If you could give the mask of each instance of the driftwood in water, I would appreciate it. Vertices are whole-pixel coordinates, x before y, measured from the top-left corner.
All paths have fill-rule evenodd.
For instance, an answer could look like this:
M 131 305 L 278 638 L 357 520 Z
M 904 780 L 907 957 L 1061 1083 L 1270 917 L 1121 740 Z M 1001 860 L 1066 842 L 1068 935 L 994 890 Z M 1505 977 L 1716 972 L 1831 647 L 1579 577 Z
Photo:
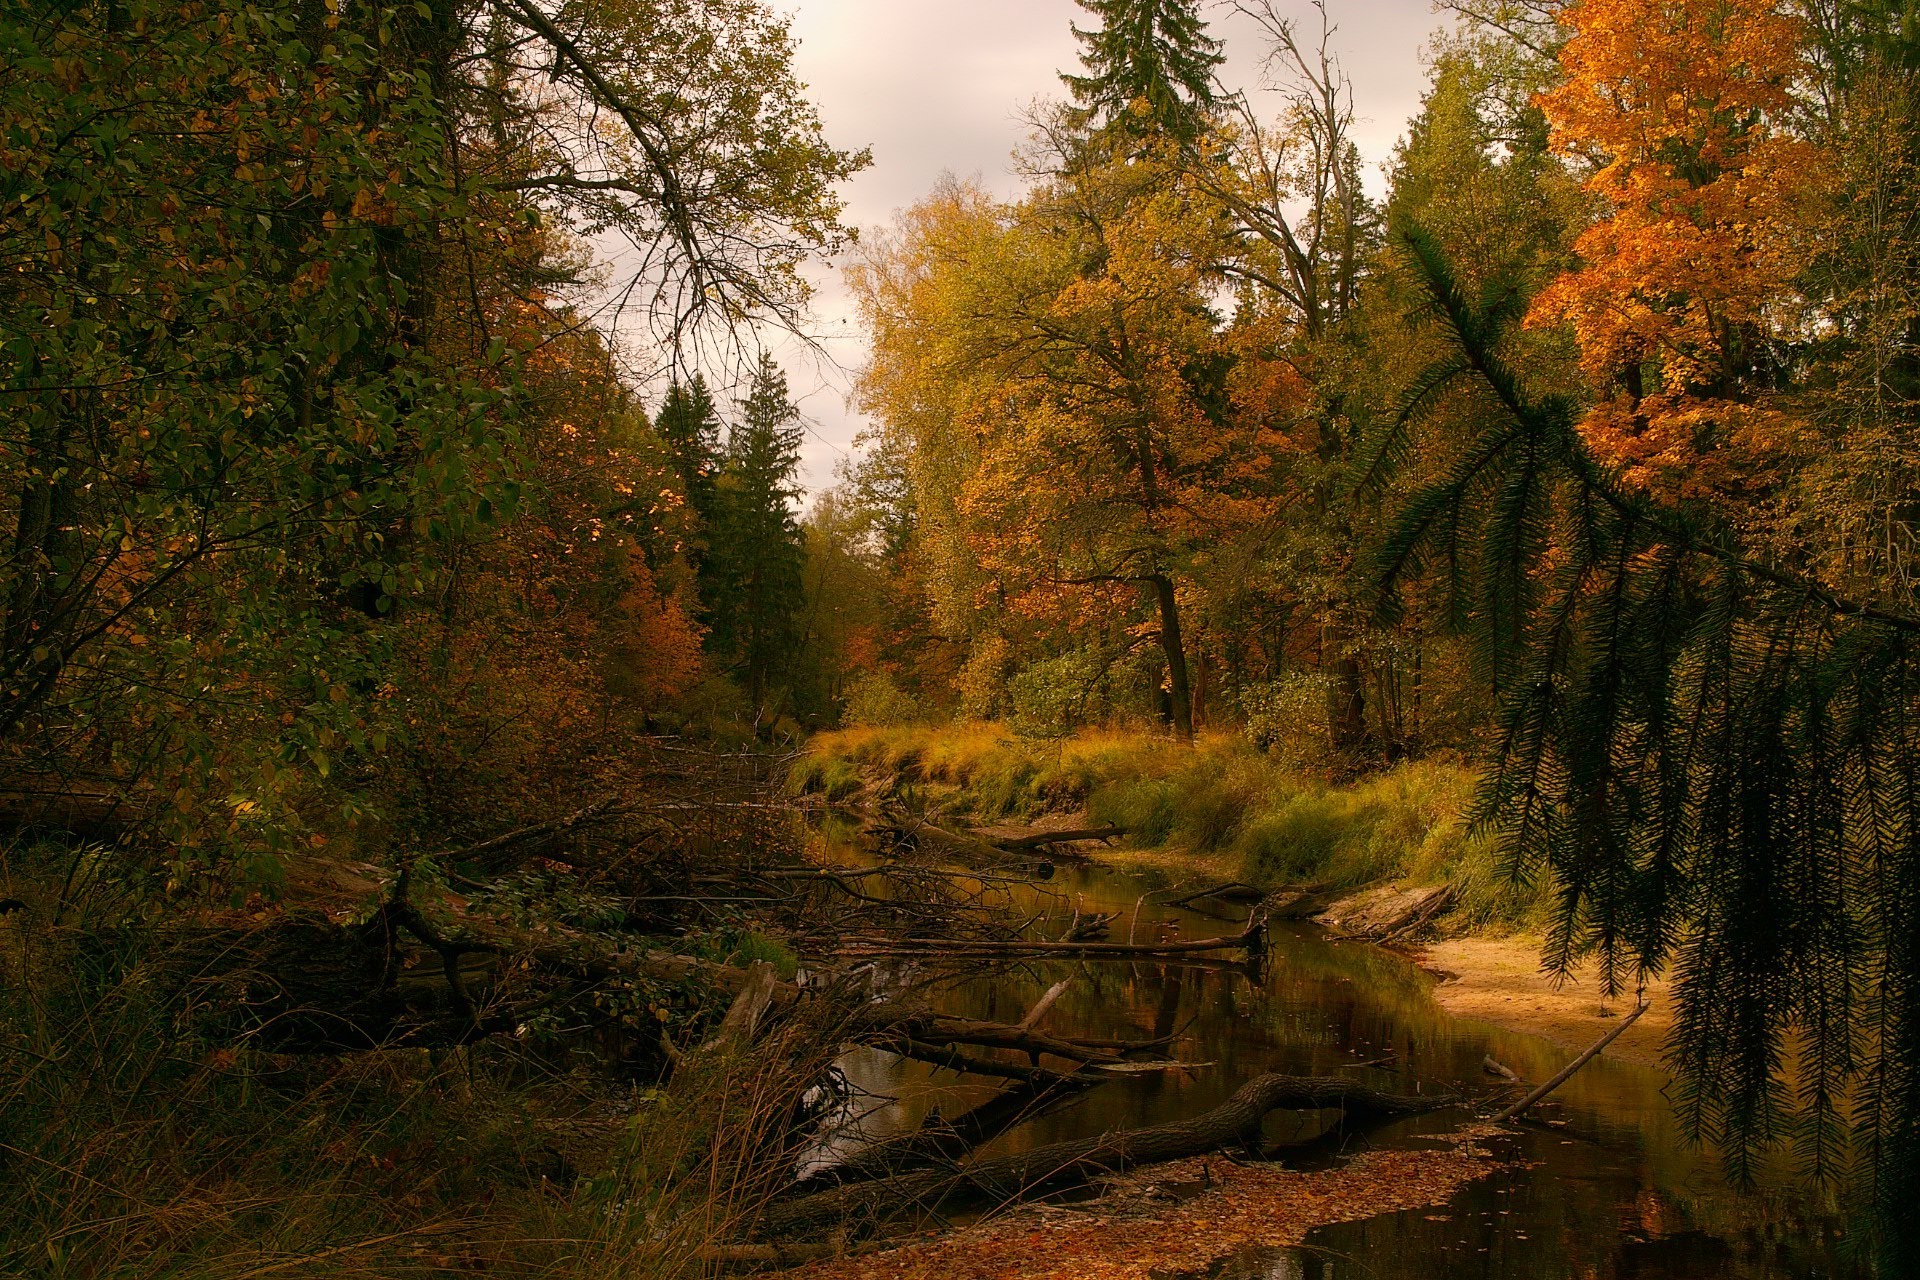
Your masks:
M 1486 1074 L 1496 1076 L 1513 1085 L 1519 1085 L 1523 1083 L 1522 1078 L 1510 1068 L 1500 1062 L 1489 1053 L 1484 1056 L 1482 1068 Z
M 888 845 L 966 862 L 1004 863 L 1009 854 L 986 839 L 941 827 L 925 820 L 909 816 L 868 825 L 867 833 Z
M 971 834 L 1006 851 L 1023 851 L 1046 847 L 1055 844 L 1094 840 L 1107 841 L 1126 834 L 1126 828 L 1113 825 L 1104 825 L 1098 827 L 1073 829 L 1039 830 L 1015 836 L 1003 836 L 977 830 Z
M 1641 1003 L 1617 1025 L 1554 1076 L 1518 1102 L 1497 1113 L 1492 1119 L 1498 1123 L 1503 1123 L 1520 1115 L 1554 1091 L 1588 1062 L 1598 1055 L 1645 1013 L 1649 1005 Z
M 1219 1106 L 1197 1117 L 1138 1129 L 1043 1145 L 1027 1152 L 972 1161 L 956 1169 L 936 1169 L 838 1187 L 774 1204 L 763 1218 L 764 1231 L 772 1236 L 808 1233 L 856 1216 L 889 1217 L 967 1199 L 1006 1203 L 1034 1193 L 1085 1182 L 1088 1178 L 1141 1165 L 1184 1158 L 1255 1140 L 1263 1116 L 1276 1109 L 1338 1109 L 1354 1120 L 1374 1121 L 1450 1105 L 1458 1100 L 1452 1097 L 1395 1095 L 1373 1090 L 1346 1079 L 1267 1074 L 1250 1081 Z
M 850 942 L 839 949 L 840 954 L 921 954 L 971 958 L 1064 955 L 1087 958 L 1128 958 L 1243 950 L 1256 953 L 1265 946 L 1265 925 L 1258 921 L 1239 935 L 1172 942 L 1146 943 L 960 939 L 890 939 L 872 943 Z
M 1265 896 L 1265 892 L 1244 882 L 1230 881 L 1199 890 L 1171 900 L 1163 905 L 1170 907 L 1183 907 L 1204 898 L 1212 898 L 1232 900 L 1257 900 Z

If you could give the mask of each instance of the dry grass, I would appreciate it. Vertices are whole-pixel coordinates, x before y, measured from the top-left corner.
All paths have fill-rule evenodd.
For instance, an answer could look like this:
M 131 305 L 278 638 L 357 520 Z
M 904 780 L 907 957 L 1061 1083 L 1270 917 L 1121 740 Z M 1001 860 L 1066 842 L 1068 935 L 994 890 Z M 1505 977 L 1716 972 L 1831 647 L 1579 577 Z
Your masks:
M 1026 742 L 998 724 L 853 729 L 816 737 L 791 777 L 794 788 L 844 798 L 868 787 L 924 801 L 981 822 L 1084 809 L 1094 820 L 1127 827 L 1131 851 L 1117 856 L 1189 875 L 1220 875 L 1270 887 L 1310 884 L 1339 889 L 1392 880 L 1455 885 L 1466 921 L 1480 929 L 1519 928 L 1538 922 L 1544 901 L 1538 887 L 1514 883 L 1503 871 L 1489 842 L 1469 835 L 1462 820 L 1474 789 L 1475 771 L 1454 759 L 1417 759 L 1352 781 L 1336 782 L 1300 772 L 1235 735 L 1209 734 L 1190 746 L 1139 731 L 1089 730 L 1055 742 Z
M 782 1021 L 749 1055 L 690 1055 L 667 1088 L 616 1082 L 593 1047 L 489 1043 L 437 1053 L 414 1049 L 303 1057 L 265 1053 L 233 1034 L 225 992 L 182 988 L 176 955 L 156 932 L 130 917 L 59 924 L 28 890 L 31 908 L 0 918 L 0 1275 L 69 1280 L 471 1276 L 678 1278 L 714 1274 L 702 1251 L 740 1232 L 792 1170 L 793 1101 L 830 1061 L 839 1037 L 799 1016 Z

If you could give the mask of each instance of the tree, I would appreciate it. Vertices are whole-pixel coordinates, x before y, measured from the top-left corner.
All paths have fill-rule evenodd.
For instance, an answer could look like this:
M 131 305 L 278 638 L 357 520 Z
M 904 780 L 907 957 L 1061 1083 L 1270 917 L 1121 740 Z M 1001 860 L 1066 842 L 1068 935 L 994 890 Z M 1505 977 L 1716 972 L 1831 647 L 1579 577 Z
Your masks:
M 757 717 L 769 713 L 776 680 L 788 673 L 801 642 L 801 614 L 805 603 L 803 538 L 795 510 L 800 443 L 804 433 L 783 372 L 769 354 L 762 354 L 729 436 L 724 464 L 719 479 L 710 559 L 712 564 L 711 646 L 741 678 Z
M 1363 190 L 1359 152 L 1353 141 L 1351 88 L 1331 50 L 1332 28 L 1321 6 L 1318 43 L 1304 44 L 1294 22 L 1263 0 L 1235 5 L 1267 38 L 1265 66 L 1287 96 L 1287 110 L 1271 127 L 1256 119 L 1244 98 L 1230 104 L 1229 121 L 1191 165 L 1195 182 L 1223 211 L 1229 244 L 1219 254 L 1218 271 L 1242 285 L 1240 324 L 1265 357 L 1291 366 L 1303 391 L 1289 425 L 1299 455 L 1289 473 L 1288 498 L 1295 517 L 1246 554 L 1249 561 L 1280 561 L 1263 575 L 1291 591 L 1284 614 L 1307 616 L 1315 624 L 1314 659 L 1326 681 L 1328 738 L 1334 750 L 1351 759 L 1363 758 L 1379 745 L 1367 716 L 1367 659 L 1349 577 L 1356 545 L 1345 501 L 1355 449 L 1346 403 L 1348 389 L 1365 371 L 1350 323 L 1379 239 L 1378 213 Z
M 722 463 L 721 423 L 703 376 L 697 373 L 686 383 L 675 381 L 670 385 L 655 419 L 655 429 L 669 449 L 682 491 L 696 519 L 688 556 L 697 571 L 704 563 L 708 548 L 709 530 L 715 515 L 716 476 Z
M 1090 31 L 1074 25 L 1072 31 L 1082 45 L 1081 60 L 1087 74 L 1060 76 L 1078 105 L 1077 122 L 1101 136 L 1128 144 L 1164 136 L 1189 145 L 1198 138 L 1213 102 L 1213 70 L 1225 60 L 1218 42 L 1209 37 L 1194 0 L 1077 0 L 1081 7 L 1100 19 L 1102 26 Z
M 1915 1257 L 1912 1199 L 1920 1186 L 1920 929 L 1920 615 L 1910 594 L 1893 606 L 1849 597 L 1821 577 L 1775 563 L 1702 504 L 1677 505 L 1624 481 L 1587 445 L 1576 400 L 1531 391 L 1507 354 L 1516 308 L 1504 289 L 1472 301 L 1431 242 L 1415 233 L 1407 244 L 1454 350 L 1422 375 L 1393 431 L 1460 397 L 1478 428 L 1421 467 L 1425 480 L 1402 501 L 1376 561 L 1391 617 L 1399 584 L 1425 567 L 1439 568 L 1462 596 L 1458 613 L 1517 678 L 1507 687 L 1477 817 L 1498 830 L 1511 874 L 1552 884 L 1557 907 L 1545 960 L 1559 971 L 1594 953 L 1609 991 L 1632 986 L 1638 974 L 1674 968 L 1678 1020 L 1670 1049 L 1682 1119 L 1745 1179 L 1758 1150 L 1794 1135 L 1815 1172 L 1836 1172 L 1853 1130 L 1895 1269 Z
M 922 536 L 937 539 L 952 576 L 937 584 L 949 600 L 975 609 L 974 661 L 998 665 L 992 681 L 1004 681 L 1009 642 L 1020 632 L 1098 641 L 1108 666 L 1145 645 L 1158 649 L 1167 722 L 1185 738 L 1195 729 L 1195 695 L 1184 615 L 1201 586 L 1194 575 L 1207 539 L 1256 519 L 1263 505 L 1257 481 L 1268 465 L 1263 436 L 1239 413 L 1233 354 L 1217 335 L 1206 273 L 1213 254 L 1213 217 L 1174 166 L 1138 158 L 1061 173 L 1018 206 L 1002 210 L 964 188 L 943 194 L 910 214 L 899 238 L 873 253 L 857 282 L 875 329 L 874 360 L 864 383 L 870 403 L 906 441 Z
M 621 231 L 635 250 L 623 297 L 639 301 L 660 336 L 694 345 L 753 314 L 790 318 L 804 297 L 799 258 L 842 237 L 833 184 L 863 160 L 827 146 L 791 72 L 786 28 L 753 0 L 625 6 L 502 0 L 480 5 L 228 0 L 182 10 L 145 0 L 0 10 L 0 172 L 0 512 L 13 536 L 0 570 L 0 730 L 9 772 L 100 775 L 117 788 L 160 788 L 199 849 L 259 852 L 301 825 L 292 798 L 333 805 L 340 766 L 381 752 L 397 618 L 445 602 L 451 578 L 528 497 L 529 433 L 581 427 L 544 418 L 523 376 L 543 346 L 561 341 L 556 297 L 580 276 L 578 232 Z
M 1565 15 L 1572 34 L 1561 51 L 1565 81 L 1541 98 L 1557 150 L 1593 166 L 1586 185 L 1606 211 L 1575 243 L 1582 267 L 1561 277 L 1533 301 L 1533 323 L 1570 322 L 1580 342 L 1584 369 L 1601 396 L 1581 427 L 1600 459 L 1627 468 L 1633 482 L 1672 492 L 1734 491 L 1761 482 L 1789 431 L 1780 417 L 1752 397 L 1781 382 L 1780 352 L 1769 344 L 1769 311 L 1801 267 L 1794 209 L 1811 199 L 1819 153 L 1780 125 L 1793 104 L 1792 85 L 1803 66 L 1798 24 L 1767 0 L 1686 0 L 1678 5 L 1627 0 L 1582 0 Z

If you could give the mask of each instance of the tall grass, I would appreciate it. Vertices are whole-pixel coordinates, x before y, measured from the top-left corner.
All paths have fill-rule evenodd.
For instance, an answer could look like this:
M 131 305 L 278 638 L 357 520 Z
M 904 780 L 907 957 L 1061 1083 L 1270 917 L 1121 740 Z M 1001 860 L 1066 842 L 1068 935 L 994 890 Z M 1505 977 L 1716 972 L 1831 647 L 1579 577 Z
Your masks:
M 1188 746 L 1139 732 L 1089 731 L 1059 741 L 1027 742 L 999 725 L 971 724 L 856 729 L 817 736 L 791 775 L 794 788 L 842 799 L 867 791 L 918 796 L 962 818 L 987 821 L 1083 810 L 1093 821 L 1123 826 L 1133 847 L 1197 855 L 1262 888 L 1308 885 L 1338 890 L 1388 881 L 1454 885 L 1464 920 L 1476 927 L 1521 927 L 1540 920 L 1544 893 L 1505 875 L 1488 840 L 1469 834 L 1463 820 L 1476 781 L 1473 769 L 1455 760 L 1417 759 L 1353 781 L 1337 782 L 1302 773 L 1237 736 L 1212 735 Z
M 0 897 L 18 893 L 29 907 L 0 918 L 0 1275 L 70 1280 L 243 1280 L 484 1275 L 652 1280 L 711 1275 L 709 1245 L 736 1236 L 792 1172 L 793 1100 L 822 1073 L 840 1042 L 835 1030 L 787 1018 L 749 1053 L 688 1054 L 672 1083 L 656 1089 L 617 1079 L 593 1051 L 489 1042 L 446 1052 L 401 1049 L 319 1057 L 272 1054 L 231 1033 L 244 979 L 196 980 L 171 942 L 181 922 L 157 929 L 134 912 L 103 918 L 82 908 L 55 924 L 49 898 L 19 876 L 0 875 Z

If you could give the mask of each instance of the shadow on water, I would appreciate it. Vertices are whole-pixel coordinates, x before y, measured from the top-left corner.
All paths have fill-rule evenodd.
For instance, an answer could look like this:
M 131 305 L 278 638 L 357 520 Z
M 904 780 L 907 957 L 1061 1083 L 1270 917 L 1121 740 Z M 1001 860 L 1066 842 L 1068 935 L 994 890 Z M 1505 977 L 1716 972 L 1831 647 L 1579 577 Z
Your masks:
M 1479 1280 L 1584 1280 L 1866 1276 L 1847 1253 L 1836 1206 L 1784 1173 L 1749 1195 L 1730 1190 L 1713 1160 L 1685 1142 L 1654 1070 L 1601 1058 L 1587 1065 L 1514 1134 L 1490 1145 L 1517 1166 L 1470 1185 L 1443 1206 L 1318 1229 L 1301 1248 L 1251 1252 L 1187 1274 L 1229 1280 L 1269 1277 L 1308 1280 Z M 1072 979 L 1046 1021 L 1055 1033 L 1154 1038 L 1180 1033 L 1174 1056 L 1204 1065 L 1187 1072 L 1126 1077 L 1072 1098 L 980 1149 L 987 1154 L 1190 1116 L 1221 1102 L 1245 1080 L 1266 1071 L 1346 1075 L 1394 1091 L 1489 1092 L 1482 1059 L 1489 1053 L 1533 1083 L 1555 1073 L 1572 1055 L 1548 1041 L 1448 1015 L 1431 999 L 1432 979 L 1400 957 L 1363 944 L 1336 941 L 1311 925 L 1278 925 L 1266 962 L 1257 968 L 1215 962 L 1054 960 L 938 969 L 916 960 L 883 961 L 898 983 L 933 982 L 931 1000 L 947 1012 L 1015 1022 L 1051 984 Z M 917 1128 L 933 1111 L 950 1118 L 996 1095 L 997 1085 L 864 1048 L 841 1059 L 862 1120 L 832 1145 L 839 1150 Z M 1067 864 L 1047 884 L 1015 895 L 1020 913 L 1047 912 L 1064 925 L 1074 912 L 1120 912 L 1110 936 L 1144 941 L 1223 934 L 1220 916 L 1154 906 L 1147 882 L 1100 867 Z M 1455 1110 L 1415 1117 L 1359 1137 L 1317 1142 L 1301 1163 L 1366 1146 L 1424 1145 L 1465 1118 Z M 1322 1137 L 1329 1115 L 1280 1112 L 1269 1118 L 1268 1140 L 1286 1144 Z

